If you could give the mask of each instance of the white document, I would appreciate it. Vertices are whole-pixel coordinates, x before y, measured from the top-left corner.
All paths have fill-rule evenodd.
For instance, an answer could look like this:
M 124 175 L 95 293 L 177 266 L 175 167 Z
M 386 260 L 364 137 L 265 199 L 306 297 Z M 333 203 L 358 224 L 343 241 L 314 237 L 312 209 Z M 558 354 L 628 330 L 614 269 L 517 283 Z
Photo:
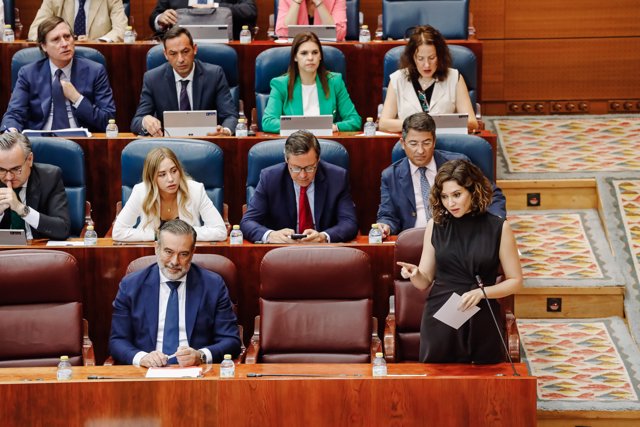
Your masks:
M 149 368 L 146 374 L 146 378 L 197 378 L 202 376 L 202 367 L 190 367 L 186 368 L 172 367 L 163 367 L 161 368 Z
M 434 315 L 435 318 L 457 330 L 461 326 L 480 310 L 480 308 L 476 306 L 470 308 L 465 311 L 459 311 L 457 308 L 461 300 L 461 296 L 454 292 L 447 301 Z
M 376 130 L 375 136 L 398 136 L 398 134 L 396 133 L 390 133 L 379 131 Z M 363 133 L 359 133 L 361 134 L 357 134 L 356 136 L 367 136 Z
M 23 130 L 22 134 L 31 137 L 90 137 L 93 135 L 85 128 L 80 127 L 78 128 L 70 128 L 53 130 L 35 130 L 27 129 Z
M 81 246 L 85 246 L 84 241 L 51 241 L 51 240 L 46 243 L 46 246 L 59 247 L 66 247 Z

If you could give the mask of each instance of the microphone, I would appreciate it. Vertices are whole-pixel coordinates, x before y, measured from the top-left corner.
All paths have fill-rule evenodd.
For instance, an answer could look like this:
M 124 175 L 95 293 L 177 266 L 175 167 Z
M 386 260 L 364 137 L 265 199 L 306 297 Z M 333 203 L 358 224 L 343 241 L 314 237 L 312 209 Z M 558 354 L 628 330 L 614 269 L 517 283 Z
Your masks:
M 520 376 L 516 370 L 515 366 L 513 362 L 505 339 L 499 326 L 486 293 L 484 289 L 484 285 L 480 276 L 481 275 L 475 275 L 477 285 L 481 290 L 483 294 L 491 315 L 497 331 L 499 335 L 512 369 L 513 371 L 513 376 Z

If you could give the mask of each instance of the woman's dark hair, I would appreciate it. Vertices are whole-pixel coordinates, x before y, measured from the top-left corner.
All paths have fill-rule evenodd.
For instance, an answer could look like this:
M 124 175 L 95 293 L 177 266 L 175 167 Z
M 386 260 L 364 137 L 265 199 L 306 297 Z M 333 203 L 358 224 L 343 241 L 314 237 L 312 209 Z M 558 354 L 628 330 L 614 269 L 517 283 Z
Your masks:
M 444 38 L 438 30 L 431 26 L 428 25 L 424 26 L 416 26 L 410 36 L 400 60 L 399 67 L 408 69 L 411 80 L 416 81 L 420 78 L 420 74 L 415 64 L 415 56 L 418 49 L 421 45 L 432 45 L 436 48 L 437 64 L 436 70 L 433 77 L 439 80 L 445 80 L 448 74 L 448 70 L 451 65 L 451 59 L 448 47 Z
M 329 88 L 327 79 L 328 73 L 324 63 L 324 55 L 322 50 L 322 46 L 319 39 L 315 33 L 311 32 L 304 32 L 296 35 L 292 44 L 290 60 L 287 73 L 289 78 L 288 87 L 288 99 L 292 101 L 295 81 L 299 74 L 298 64 L 295 60 L 298 51 L 301 45 L 306 42 L 312 42 L 316 44 L 320 52 L 320 62 L 317 71 L 326 99 L 329 99 Z
M 471 205 L 470 210 L 472 214 L 485 213 L 492 200 L 493 190 L 490 182 L 479 168 L 469 161 L 461 159 L 448 161 L 438 169 L 434 184 L 430 196 L 430 201 L 434 223 L 439 224 L 443 223 L 450 214 L 442 202 L 441 196 L 444 183 L 448 181 L 454 181 L 459 185 L 469 191 L 471 195 Z

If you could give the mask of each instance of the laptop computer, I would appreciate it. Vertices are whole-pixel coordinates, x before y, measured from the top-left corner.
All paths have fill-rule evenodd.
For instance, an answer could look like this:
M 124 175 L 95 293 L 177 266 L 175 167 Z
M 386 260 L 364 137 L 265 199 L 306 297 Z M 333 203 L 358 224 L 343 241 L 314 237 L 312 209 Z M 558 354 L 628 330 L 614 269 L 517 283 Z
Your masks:
M 454 113 L 452 114 L 430 114 L 434 120 L 436 125 L 436 135 L 441 134 L 468 134 L 468 114 L 462 114 Z
M 165 111 L 163 117 L 165 136 L 175 137 L 190 136 L 205 136 L 211 132 L 215 132 L 217 124 L 217 110 L 191 110 L 189 111 Z
M 192 36 L 195 43 L 228 43 L 231 37 L 228 25 L 182 25 L 182 27 L 188 29 Z
M 305 116 L 281 116 L 280 123 L 281 127 L 280 134 L 282 136 L 289 136 L 293 133 L 299 130 L 306 130 L 317 136 L 333 136 L 333 116 L 331 115 Z
M 7 246 L 23 246 L 27 245 L 26 235 L 24 230 L 0 229 L 0 245 Z
M 318 37 L 320 41 L 336 42 L 337 38 L 336 27 L 335 25 L 288 25 L 288 37 L 289 41 L 292 41 L 294 37 L 300 33 L 305 32 L 311 32 L 315 33 Z

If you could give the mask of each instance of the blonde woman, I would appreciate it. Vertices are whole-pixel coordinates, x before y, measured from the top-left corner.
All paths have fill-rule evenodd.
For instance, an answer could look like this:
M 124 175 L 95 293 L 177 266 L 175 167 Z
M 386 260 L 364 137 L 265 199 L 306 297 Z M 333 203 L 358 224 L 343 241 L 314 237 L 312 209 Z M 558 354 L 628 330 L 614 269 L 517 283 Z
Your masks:
M 154 241 L 158 229 L 164 222 L 178 218 L 195 227 L 198 241 L 221 241 L 227 239 L 227 232 L 223 219 L 207 195 L 203 184 L 192 180 L 184 171 L 174 152 L 167 148 L 161 147 L 150 150 L 145 160 L 143 172 L 143 182 L 135 185 L 127 202 L 116 219 L 112 235 L 115 241 Z

